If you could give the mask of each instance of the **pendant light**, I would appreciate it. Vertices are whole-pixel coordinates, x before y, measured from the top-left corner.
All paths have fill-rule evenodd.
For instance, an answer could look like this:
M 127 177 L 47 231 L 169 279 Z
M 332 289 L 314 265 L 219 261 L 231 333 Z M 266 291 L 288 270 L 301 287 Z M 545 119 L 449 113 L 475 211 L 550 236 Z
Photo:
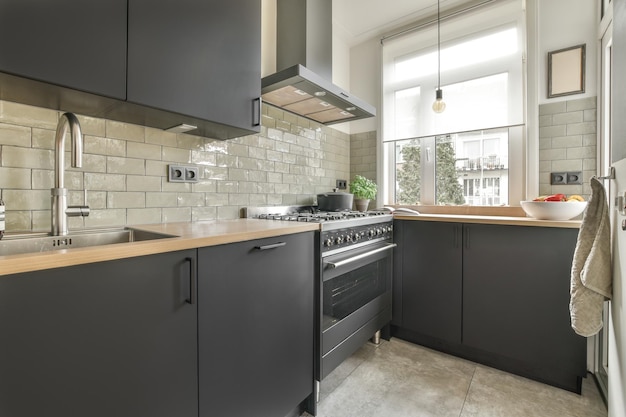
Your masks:
M 438 70 L 438 81 L 436 93 L 436 99 L 433 104 L 432 108 L 435 113 L 441 113 L 445 110 L 446 106 L 445 102 L 443 100 L 443 95 L 442 91 L 440 87 L 441 69 L 440 60 L 441 62 L 441 57 L 440 26 L 440 0 L 438 0 L 437 3 L 437 48 Z

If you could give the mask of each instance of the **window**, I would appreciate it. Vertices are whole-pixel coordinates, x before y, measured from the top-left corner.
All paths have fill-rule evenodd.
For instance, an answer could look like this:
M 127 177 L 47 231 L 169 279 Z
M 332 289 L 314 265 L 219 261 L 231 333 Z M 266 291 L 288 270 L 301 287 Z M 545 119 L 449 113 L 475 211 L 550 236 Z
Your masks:
M 443 113 L 435 114 L 431 108 L 437 85 L 437 48 L 436 27 L 430 26 L 392 39 L 386 38 L 383 44 L 383 136 L 386 165 L 386 203 L 410 204 L 499 205 L 522 199 L 523 180 L 524 96 L 523 82 L 524 20 L 521 0 L 503 0 L 443 21 L 441 25 L 441 86 L 447 106 Z

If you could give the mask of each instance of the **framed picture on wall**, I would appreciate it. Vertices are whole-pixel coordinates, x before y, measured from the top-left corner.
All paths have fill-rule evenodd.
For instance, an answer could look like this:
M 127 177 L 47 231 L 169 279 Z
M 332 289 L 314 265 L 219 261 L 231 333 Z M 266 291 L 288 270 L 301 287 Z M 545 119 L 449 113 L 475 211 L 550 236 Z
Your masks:
M 586 45 L 583 44 L 549 52 L 548 53 L 548 98 L 584 93 L 585 91 L 585 55 Z

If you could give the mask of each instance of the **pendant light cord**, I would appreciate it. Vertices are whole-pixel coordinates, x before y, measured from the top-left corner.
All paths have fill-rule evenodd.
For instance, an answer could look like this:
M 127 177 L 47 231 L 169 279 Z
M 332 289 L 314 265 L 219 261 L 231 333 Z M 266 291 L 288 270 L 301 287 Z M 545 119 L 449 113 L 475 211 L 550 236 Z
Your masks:
M 440 0 L 438 0 L 437 3 L 437 21 L 438 49 L 438 89 L 440 89 L 440 77 L 441 73 L 440 64 L 441 57 L 440 48 Z

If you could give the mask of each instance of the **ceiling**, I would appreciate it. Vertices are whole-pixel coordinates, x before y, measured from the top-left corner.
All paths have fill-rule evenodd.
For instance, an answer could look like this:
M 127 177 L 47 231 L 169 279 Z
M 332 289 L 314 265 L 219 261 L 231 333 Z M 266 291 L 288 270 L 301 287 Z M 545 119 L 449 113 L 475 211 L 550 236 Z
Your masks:
M 437 0 L 333 0 L 333 33 L 340 38 L 350 46 L 355 45 L 376 37 L 380 37 L 394 29 L 429 16 L 435 16 L 437 12 Z M 441 11 L 452 8 L 469 0 L 441 0 Z

